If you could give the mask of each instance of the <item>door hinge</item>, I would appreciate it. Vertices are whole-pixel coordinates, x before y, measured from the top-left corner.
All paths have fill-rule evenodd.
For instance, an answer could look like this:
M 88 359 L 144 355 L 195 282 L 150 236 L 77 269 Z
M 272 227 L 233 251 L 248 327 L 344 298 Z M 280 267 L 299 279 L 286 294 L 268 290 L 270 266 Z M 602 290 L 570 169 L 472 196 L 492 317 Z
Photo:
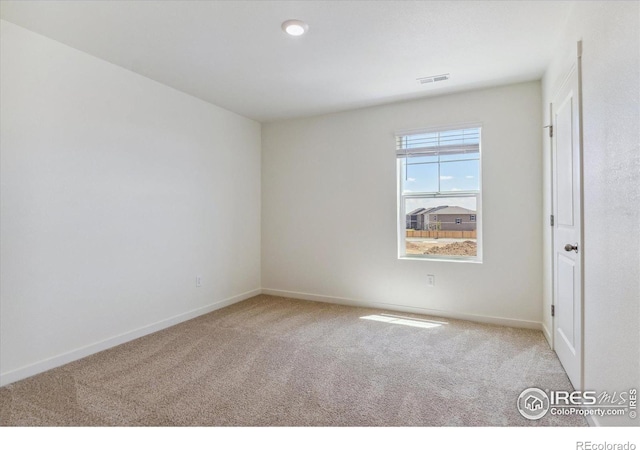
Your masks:
M 554 215 L 550 215 L 550 226 L 552 226 L 553 228 L 554 224 Z
M 551 316 L 554 317 L 555 315 L 555 305 L 551 305 Z

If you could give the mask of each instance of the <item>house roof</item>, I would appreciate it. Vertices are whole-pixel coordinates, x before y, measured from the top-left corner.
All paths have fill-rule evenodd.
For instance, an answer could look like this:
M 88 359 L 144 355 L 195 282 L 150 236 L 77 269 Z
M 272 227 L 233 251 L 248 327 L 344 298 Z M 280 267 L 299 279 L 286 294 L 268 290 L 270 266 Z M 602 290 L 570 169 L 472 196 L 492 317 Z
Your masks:
M 446 206 L 444 207 L 440 207 L 435 211 L 431 211 L 430 214 L 439 214 L 437 215 L 446 214 L 458 214 L 462 215 L 471 214 L 476 214 L 476 211 L 461 207 L 457 206 Z
M 431 214 L 441 210 L 445 208 L 450 208 L 446 205 L 442 205 L 442 206 L 433 207 L 429 208 L 418 208 L 406 214 L 409 215 L 418 215 Z

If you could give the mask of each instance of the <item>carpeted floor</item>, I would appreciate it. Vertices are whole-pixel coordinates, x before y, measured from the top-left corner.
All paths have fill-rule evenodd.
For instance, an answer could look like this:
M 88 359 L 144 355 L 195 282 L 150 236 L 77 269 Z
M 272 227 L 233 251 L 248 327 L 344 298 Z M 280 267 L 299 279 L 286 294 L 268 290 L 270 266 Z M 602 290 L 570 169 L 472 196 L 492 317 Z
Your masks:
M 0 390 L 0 425 L 41 426 L 471 426 L 586 425 L 585 419 L 575 416 L 547 416 L 535 422 L 522 418 L 515 407 L 518 396 L 524 388 L 572 389 L 558 360 L 539 331 L 493 326 L 417 315 L 294 300 L 262 295 L 5 387 Z M 397 320 L 397 316 L 411 317 L 418 320 Z

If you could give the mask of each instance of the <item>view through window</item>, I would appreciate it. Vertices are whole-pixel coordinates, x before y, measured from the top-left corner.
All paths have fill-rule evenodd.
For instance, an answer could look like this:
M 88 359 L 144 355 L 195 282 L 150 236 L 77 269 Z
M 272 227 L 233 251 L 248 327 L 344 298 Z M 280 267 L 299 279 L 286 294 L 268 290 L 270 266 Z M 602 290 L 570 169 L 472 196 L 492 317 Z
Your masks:
M 481 231 L 480 151 L 481 131 L 479 127 L 470 128 L 441 130 L 398 135 L 396 149 L 398 162 L 399 202 L 399 257 L 412 257 L 480 260 L 479 236 Z

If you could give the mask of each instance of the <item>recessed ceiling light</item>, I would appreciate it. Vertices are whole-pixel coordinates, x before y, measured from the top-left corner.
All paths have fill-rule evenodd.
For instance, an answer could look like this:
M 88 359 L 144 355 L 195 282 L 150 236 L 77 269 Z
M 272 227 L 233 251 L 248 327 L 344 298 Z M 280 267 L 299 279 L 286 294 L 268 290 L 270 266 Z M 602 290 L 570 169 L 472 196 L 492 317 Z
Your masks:
M 288 20 L 282 23 L 282 30 L 286 33 L 292 36 L 300 36 L 304 34 L 308 30 L 308 26 L 304 21 L 297 20 L 291 19 L 293 20 Z

